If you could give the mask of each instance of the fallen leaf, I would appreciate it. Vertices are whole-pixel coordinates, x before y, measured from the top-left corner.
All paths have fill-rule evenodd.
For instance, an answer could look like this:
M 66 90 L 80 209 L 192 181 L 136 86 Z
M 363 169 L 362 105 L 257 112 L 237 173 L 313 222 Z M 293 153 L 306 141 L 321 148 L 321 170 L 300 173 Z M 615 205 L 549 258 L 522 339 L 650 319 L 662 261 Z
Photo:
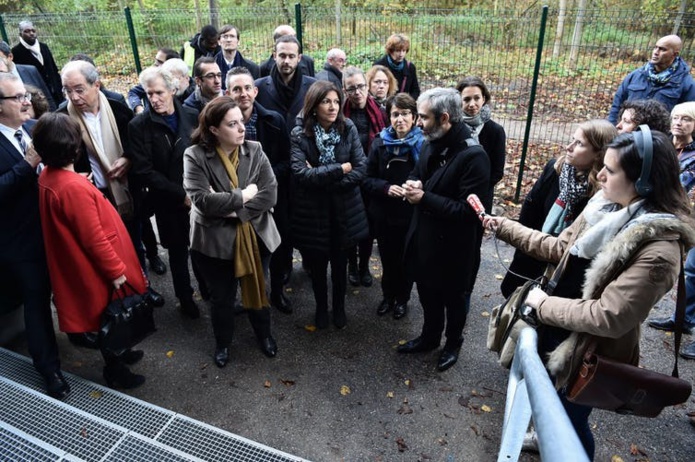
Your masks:
M 271 386 L 271 382 L 268 380 L 267 379 L 264 383 L 264 387 L 266 388 L 270 388 Z
M 644 456 L 646 457 L 647 455 L 644 451 L 639 448 L 636 444 L 631 444 L 630 447 L 630 451 L 631 455 L 635 455 L 635 456 L 639 455 Z
M 174 355 L 174 351 L 172 350 L 168 350 L 170 351 L 167 351 L 166 355 L 168 358 L 172 358 Z
M 407 341 L 407 340 L 402 339 L 398 341 L 398 345 L 403 345 L 408 342 Z
M 292 287 L 286 287 L 285 290 L 285 292 L 290 293 L 294 292 L 293 291 Z
M 351 389 L 348 386 L 344 385 L 340 387 L 340 394 L 344 396 L 345 396 L 351 393 Z
M 360 290 L 356 289 L 352 291 L 353 295 L 358 295 L 360 292 Z
M 392 399 L 394 397 L 394 393 L 392 391 L 388 391 L 390 392 L 387 392 L 386 397 Z
M 485 317 L 489 317 L 490 315 L 491 314 L 487 311 L 483 311 L 481 314 L 481 316 Z
M 285 380 L 281 379 L 280 381 L 283 385 L 287 386 L 291 386 L 295 385 L 295 381 L 291 380 Z
M 409 448 L 403 439 L 403 438 L 400 437 L 396 439 L 397 447 L 398 445 L 398 450 L 399 452 L 403 452 Z
M 89 393 L 90 398 L 97 399 L 101 398 L 103 395 L 104 394 L 100 391 L 98 390 L 94 390 Z
M 491 412 L 492 409 L 488 406 L 486 405 L 482 405 L 480 409 L 485 412 Z
M 441 438 L 438 438 L 437 442 L 442 446 L 446 445 L 448 443 L 445 439 Z
M 461 396 L 460 398 L 459 396 L 458 402 L 461 406 L 466 407 L 469 405 L 470 399 L 471 398 L 467 397 Z
M 316 326 L 312 325 L 306 325 L 305 324 L 304 329 L 309 332 L 313 332 L 316 331 Z
M 399 409 L 397 412 L 399 415 L 404 415 L 411 414 L 414 412 L 413 411 L 407 403 L 404 403 Z
M 499 274 L 496 274 L 495 277 L 495 279 L 499 280 L 503 280 L 504 278 L 504 276 Z
M 411 387 L 412 383 L 410 379 L 406 379 L 404 382 L 405 385 L 409 387 Z
M 617 455 L 613 455 L 611 458 L 611 462 L 624 462 L 624 461 L 621 457 Z
M 87 431 L 85 427 L 82 427 L 80 431 L 80 435 L 84 438 L 87 438 L 88 436 Z
M 470 425 L 471 430 L 472 429 L 476 436 L 479 436 L 480 432 L 480 431 L 476 425 Z

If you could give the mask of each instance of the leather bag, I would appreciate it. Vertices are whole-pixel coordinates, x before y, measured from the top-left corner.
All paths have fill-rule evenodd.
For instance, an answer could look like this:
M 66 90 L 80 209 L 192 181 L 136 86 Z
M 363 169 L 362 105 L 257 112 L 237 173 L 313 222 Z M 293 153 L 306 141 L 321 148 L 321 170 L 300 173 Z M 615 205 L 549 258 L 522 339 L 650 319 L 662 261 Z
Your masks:
M 99 333 L 99 344 L 101 349 L 118 356 L 134 346 L 156 331 L 153 315 L 153 308 L 146 300 L 142 294 L 138 294 L 132 286 L 126 282 L 124 286 L 128 287 L 130 295 L 125 288 L 117 289 L 112 289 L 108 303 L 101 316 L 101 327 Z M 114 299 L 114 292 L 117 297 Z
M 681 258 L 681 269 L 679 278 L 674 349 L 675 363 L 671 376 L 616 361 L 595 354 L 595 343 L 590 346 L 584 356 L 582 365 L 575 378 L 567 387 L 567 397 L 570 402 L 595 408 L 610 410 L 618 413 L 649 417 L 657 417 L 664 407 L 683 403 L 689 398 L 692 388 L 690 383 L 678 377 L 678 358 L 685 315 L 685 292 L 683 263 Z

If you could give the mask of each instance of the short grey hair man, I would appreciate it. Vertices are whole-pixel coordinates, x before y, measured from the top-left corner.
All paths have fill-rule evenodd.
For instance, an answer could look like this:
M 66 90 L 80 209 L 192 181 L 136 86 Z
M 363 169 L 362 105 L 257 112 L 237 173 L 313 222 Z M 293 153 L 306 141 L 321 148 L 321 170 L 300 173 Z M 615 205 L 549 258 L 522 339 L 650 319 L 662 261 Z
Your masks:
M 71 72 L 76 70 L 80 72 L 84 77 L 86 81 L 89 85 L 94 85 L 100 78 L 98 71 L 95 66 L 90 63 L 86 61 L 81 60 L 77 60 L 68 62 L 61 70 L 61 77 Z
M 173 91 L 178 89 L 178 82 L 169 71 L 162 66 L 158 67 L 153 66 L 142 71 L 139 77 L 139 82 L 144 88 L 152 84 L 156 79 L 160 78 L 162 79 L 167 90 Z
M 459 92 L 452 88 L 444 88 L 438 87 L 429 90 L 421 94 L 417 101 L 418 107 L 422 103 L 427 102 L 434 117 L 439 120 L 444 113 L 448 114 L 450 123 L 456 123 L 463 120 L 463 116 L 462 101 Z
M 176 96 L 180 96 L 184 94 L 190 85 L 190 70 L 187 64 L 182 59 L 176 58 L 170 58 L 162 64 L 161 68 L 171 73 L 177 86 Z

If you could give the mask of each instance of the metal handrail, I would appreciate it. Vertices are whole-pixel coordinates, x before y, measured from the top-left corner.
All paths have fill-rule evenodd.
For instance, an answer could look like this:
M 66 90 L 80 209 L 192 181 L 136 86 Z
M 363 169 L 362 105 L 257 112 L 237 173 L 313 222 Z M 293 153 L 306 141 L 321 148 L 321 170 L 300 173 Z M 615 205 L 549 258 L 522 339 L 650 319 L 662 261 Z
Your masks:
M 521 331 L 516 348 L 508 383 L 503 430 L 497 462 L 518 461 L 524 438 L 532 417 L 538 437 L 539 452 L 542 460 L 551 461 L 561 460 L 565 461 L 588 462 L 588 457 L 563 407 L 555 389 L 537 351 L 537 332 L 531 328 L 526 328 Z

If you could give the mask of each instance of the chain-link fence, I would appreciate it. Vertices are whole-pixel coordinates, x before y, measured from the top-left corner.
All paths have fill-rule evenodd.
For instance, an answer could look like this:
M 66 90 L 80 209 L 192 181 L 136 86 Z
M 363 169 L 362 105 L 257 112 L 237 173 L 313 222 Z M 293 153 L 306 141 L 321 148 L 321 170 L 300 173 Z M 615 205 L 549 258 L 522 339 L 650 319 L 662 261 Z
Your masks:
M 493 117 L 505 126 L 509 139 L 506 184 L 499 184 L 498 196 L 514 196 L 523 144 L 529 145 L 527 168 L 521 179 L 522 192 L 531 183 L 546 160 L 560 153 L 571 136 L 574 122 L 606 117 L 615 90 L 624 76 L 647 61 L 656 40 L 663 35 L 677 32 L 684 40 L 682 56 L 690 63 L 695 52 L 695 14 L 643 15 L 640 11 L 572 10 L 548 9 L 547 21 L 542 21 L 542 8 L 506 11 L 413 9 L 302 8 L 299 22 L 298 8 L 282 6 L 276 8 L 240 7 L 218 10 L 211 14 L 209 10 L 135 10 L 131 11 L 135 42 L 143 68 L 151 63 L 156 49 L 165 45 L 177 50 L 205 24 L 234 24 L 241 32 L 240 50 L 246 58 L 260 63 L 271 55 L 273 29 L 279 24 L 288 23 L 297 26 L 305 53 L 314 57 L 317 67 L 322 66 L 326 52 L 335 45 L 346 51 L 349 63 L 366 69 L 384 53 L 384 44 L 390 34 L 400 32 L 410 35 L 411 48 L 407 58 L 416 64 L 422 88 L 453 85 L 464 75 L 478 75 L 489 85 L 493 98 Z M 126 16 L 123 11 L 92 12 L 44 14 L 30 17 L 6 14 L 0 17 L 13 45 L 18 42 L 17 25 L 21 19 L 31 19 L 37 27 L 40 40 L 49 44 L 60 67 L 74 53 L 82 52 L 92 56 L 111 88 L 125 92 L 138 78 Z M 541 54 L 539 48 L 540 33 L 544 33 Z M 532 103 L 533 119 L 529 118 Z

